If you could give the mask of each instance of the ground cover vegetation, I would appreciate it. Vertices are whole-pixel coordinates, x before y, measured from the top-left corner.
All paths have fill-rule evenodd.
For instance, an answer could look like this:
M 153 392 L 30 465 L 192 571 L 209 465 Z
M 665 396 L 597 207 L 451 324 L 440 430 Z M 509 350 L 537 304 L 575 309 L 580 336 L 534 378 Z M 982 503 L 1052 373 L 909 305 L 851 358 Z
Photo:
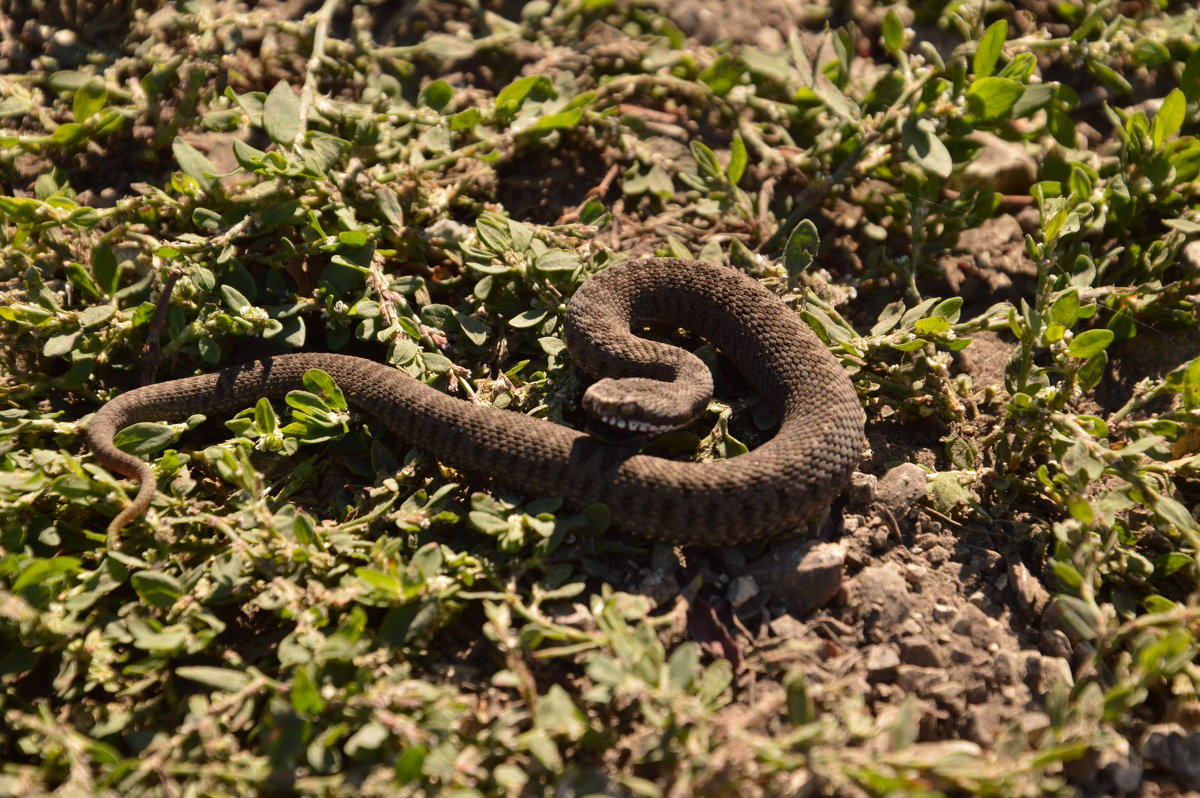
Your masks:
M 182 3 L 0 2 L 0 794 L 241 795 L 256 791 L 321 795 L 1029 795 L 1200 789 L 1198 486 L 1200 463 L 1200 140 L 1200 14 L 1187 2 L 771 2 L 760 4 L 638 0 Z M 307 390 L 224 417 L 132 426 L 119 442 L 155 463 L 160 489 L 149 515 L 109 542 L 104 526 L 132 495 L 132 484 L 94 464 L 83 443 L 90 413 L 121 390 L 294 349 L 372 356 L 465 400 L 575 425 L 583 380 L 564 351 L 560 324 L 567 298 L 589 274 L 627 256 L 655 253 L 724 262 L 755 276 L 797 309 L 850 371 L 867 413 L 870 444 L 856 492 L 808 532 L 838 547 L 832 603 L 802 611 L 764 562 L 787 541 L 679 551 L 607 530 L 603 507 L 575 513 L 551 497 L 513 496 L 433 462 L 347 407 L 336 385 L 315 373 Z M 769 434 L 771 421 L 701 340 L 681 338 L 717 368 L 719 395 L 699 424 L 655 444 L 666 455 L 734 457 Z M 922 466 L 915 496 L 889 507 L 871 483 L 899 462 Z

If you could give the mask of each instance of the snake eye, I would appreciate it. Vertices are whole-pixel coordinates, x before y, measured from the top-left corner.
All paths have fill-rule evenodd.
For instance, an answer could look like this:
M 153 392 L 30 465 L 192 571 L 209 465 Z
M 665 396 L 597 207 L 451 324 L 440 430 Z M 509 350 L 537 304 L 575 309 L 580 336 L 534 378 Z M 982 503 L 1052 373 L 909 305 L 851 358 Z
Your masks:
M 624 402 L 618 409 L 621 415 L 626 416 L 631 416 L 636 412 L 637 408 L 636 404 L 632 402 Z

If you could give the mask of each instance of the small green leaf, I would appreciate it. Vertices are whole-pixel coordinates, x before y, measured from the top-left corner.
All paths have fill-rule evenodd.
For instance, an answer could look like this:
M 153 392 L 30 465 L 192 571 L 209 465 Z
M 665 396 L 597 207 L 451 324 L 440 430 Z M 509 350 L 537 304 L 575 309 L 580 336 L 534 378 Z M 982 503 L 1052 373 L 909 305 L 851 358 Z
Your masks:
M 1185 370 L 1183 376 L 1182 395 L 1185 409 L 1190 411 L 1200 407 L 1200 356 L 1191 361 Z
M 202 153 L 186 142 L 177 135 L 172 144 L 172 151 L 183 172 L 194 180 L 207 191 L 213 191 L 217 186 L 217 179 L 214 175 L 217 171 L 215 165 Z
M 1092 75 L 1110 90 L 1124 94 L 1130 94 L 1133 90 L 1131 85 L 1125 77 L 1104 63 L 1091 59 L 1087 59 L 1087 68 Z
M 1011 79 L 998 77 L 986 77 L 975 81 L 967 91 L 966 99 L 972 114 L 985 121 L 1006 117 L 1025 90 L 1023 85 Z
M 227 307 L 235 314 L 240 315 L 250 308 L 251 304 L 248 299 L 235 288 L 227 284 L 220 285 L 220 292 Z
M 730 161 L 727 171 L 727 176 L 731 185 L 736 186 L 740 181 L 744 173 L 747 163 L 747 151 L 743 140 L 740 135 L 736 135 L 731 144 L 731 154 Z
M 890 54 L 897 55 L 905 49 L 906 43 L 905 26 L 895 8 L 890 7 L 882 23 L 882 34 L 885 47 Z
M 81 332 L 77 330 L 72 332 L 58 335 L 48 338 L 43 346 L 43 354 L 48 357 L 59 357 L 67 355 L 74 350 L 78 342 Z
M 904 149 L 909 158 L 920 167 L 933 175 L 944 178 L 949 176 L 953 167 L 953 162 L 949 151 L 943 142 L 938 138 L 934 124 L 931 119 L 910 117 L 904 121 L 901 130 Z
M 1155 575 L 1165 577 L 1170 576 L 1184 568 L 1189 567 L 1195 564 L 1193 557 L 1181 552 L 1170 552 L 1154 559 Z
M 1193 102 L 1200 98 L 1200 48 L 1195 48 L 1186 61 L 1180 81 L 1179 87 L 1189 102 Z
M 722 171 L 714 153 L 708 146 L 698 140 L 692 140 L 689 145 L 692 154 L 698 165 L 706 177 L 717 177 L 721 175 Z
M 420 103 L 437 111 L 441 112 L 453 97 L 453 88 L 449 82 L 439 79 L 431 82 L 422 89 L 419 96 Z
M 93 275 L 99 287 L 109 296 L 113 295 L 119 287 L 119 269 L 112 246 L 105 242 L 99 242 L 92 250 L 91 264 Z
M 1068 353 L 1077 358 L 1086 359 L 1094 356 L 1105 350 L 1114 338 L 1113 331 L 1105 329 L 1094 329 L 1081 333 L 1072 340 L 1068 348 Z
M 175 669 L 175 675 L 226 692 L 236 692 L 246 687 L 251 682 L 251 677 L 245 673 L 234 669 L 209 666 L 182 666 Z
M 270 139 L 283 147 L 291 147 L 302 132 L 299 100 L 289 85 L 281 80 L 272 89 L 268 95 L 263 107 L 263 125 Z
M 1166 46 L 1159 42 L 1149 38 L 1141 38 L 1134 43 L 1132 54 L 1134 62 L 1139 65 L 1155 68 L 1159 67 L 1171 61 L 1172 57 Z
M 950 327 L 950 323 L 945 317 L 937 316 L 932 316 L 927 318 L 921 319 L 915 322 L 914 329 L 916 332 L 928 335 L 938 335 L 943 334 L 948 331 Z
M 403 593 L 402 586 L 396 577 L 377 569 L 365 567 L 360 567 L 355 570 L 355 574 L 363 584 L 391 599 L 399 599 Z
M 1187 508 L 1179 501 L 1171 497 L 1159 495 L 1154 498 L 1152 505 L 1154 512 L 1181 532 L 1192 531 L 1196 530 L 1200 527 Z
M 1155 117 L 1151 130 L 1151 138 L 1156 149 L 1161 148 L 1164 142 L 1178 132 L 1185 118 L 1187 101 L 1182 91 L 1176 88 L 1168 94 Z
M 183 587 L 177 578 L 161 571 L 138 571 L 131 576 L 130 581 L 135 590 L 144 603 L 162 609 L 170 609 L 184 593 Z
M 310 369 L 303 375 L 302 382 L 308 390 L 317 395 L 331 408 L 341 410 L 348 407 L 343 393 L 331 376 L 321 369 Z
M 1079 317 L 1080 303 L 1079 295 L 1077 289 L 1071 289 L 1059 297 L 1052 305 L 1049 314 L 1050 320 L 1058 323 L 1069 329 L 1075 324 Z
M 115 315 L 117 307 L 113 304 L 103 304 L 90 306 L 80 313 L 79 320 L 80 326 L 85 329 L 105 323 Z
M 318 715 L 325 709 L 325 703 L 321 696 L 313 675 L 311 664 L 297 666 L 293 675 L 290 691 L 290 699 L 293 709 L 298 713 L 304 715 Z
M 535 309 L 530 309 L 510 319 L 508 323 L 511 326 L 518 329 L 523 329 L 532 327 L 538 324 L 546 318 L 548 312 Z
M 1054 605 L 1058 610 L 1058 614 L 1065 631 L 1073 638 L 1079 640 L 1091 640 L 1097 637 L 1103 619 L 1099 609 L 1092 604 L 1070 595 L 1060 594 L 1054 598 Z
M 1105 374 L 1109 360 L 1106 352 L 1100 352 L 1099 354 L 1087 359 L 1077 373 L 1080 385 L 1085 390 L 1090 390 L 1096 387 Z
M 482 115 L 478 108 L 468 108 L 456 114 L 450 118 L 450 129 L 454 131 L 473 127 L 478 124 L 482 119 Z
M 123 429 L 114 436 L 113 441 L 117 447 L 131 454 L 140 455 L 152 454 L 165 448 L 176 440 L 177 434 L 173 428 L 166 424 L 155 422 L 138 422 Z
M 107 103 L 108 97 L 107 89 L 103 81 L 99 78 L 91 78 L 76 90 L 73 99 L 73 118 L 75 122 L 80 123 L 84 122 L 104 108 Z
M 553 93 L 553 86 L 548 78 L 544 75 L 530 75 L 516 80 L 501 90 L 497 96 L 495 105 L 497 113 L 503 116 L 509 116 L 514 115 L 529 96 L 537 90 L 537 96 L 543 96 L 550 97 Z
M 1002 50 L 1007 37 L 1008 27 L 1006 20 L 1001 19 L 989 26 L 981 38 L 973 60 L 973 69 L 976 80 L 991 76 Z
M 486 323 L 475 317 L 456 311 L 454 311 L 454 317 L 463 333 L 471 343 L 477 346 L 481 346 L 485 344 L 487 340 L 489 329 Z
M 536 131 L 567 128 L 573 127 L 579 123 L 583 114 L 583 108 L 576 108 L 548 115 L 540 118 L 525 130 Z
M 797 226 L 787 240 L 784 251 L 784 265 L 790 279 L 796 279 L 810 266 L 820 246 L 819 236 L 815 223 L 809 219 L 804 219 Z
M 55 144 L 65 147 L 70 147 L 83 141 L 87 138 L 87 132 L 82 124 L 74 122 L 61 124 L 57 127 L 51 135 L 51 141 Z

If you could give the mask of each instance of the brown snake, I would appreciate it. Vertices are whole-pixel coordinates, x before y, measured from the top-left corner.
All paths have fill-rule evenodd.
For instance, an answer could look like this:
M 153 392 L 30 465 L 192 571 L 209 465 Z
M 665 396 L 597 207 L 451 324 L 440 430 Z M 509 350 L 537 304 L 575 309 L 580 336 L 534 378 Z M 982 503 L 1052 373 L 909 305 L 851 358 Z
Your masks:
M 389 366 L 356 357 L 333 354 L 286 354 L 219 371 L 131 390 L 104 405 L 92 420 L 87 439 L 98 463 L 141 482 L 136 498 L 110 523 L 110 537 L 149 507 L 156 486 L 150 464 L 113 446 L 114 433 L 131 423 L 227 412 L 301 388 L 304 372 L 318 367 L 332 376 L 350 403 L 376 417 L 400 439 L 447 464 L 538 496 L 562 496 L 570 508 L 606 503 L 619 530 L 674 543 L 727 544 L 790 529 L 825 510 L 843 488 L 858 461 L 864 440 L 864 415 L 847 373 L 797 314 L 766 289 L 738 271 L 701 262 L 669 258 L 645 258 L 610 267 L 594 275 L 575 293 L 566 313 L 566 337 L 572 356 L 586 372 L 601 379 L 586 391 L 583 406 L 603 422 L 634 433 L 651 434 L 689 422 L 703 410 L 712 392 L 712 377 L 703 362 L 686 350 L 635 335 L 634 331 L 651 324 L 691 330 L 719 348 L 781 420 L 775 436 L 749 453 L 716 462 L 681 462 L 643 454 L 554 423 L 453 398 Z

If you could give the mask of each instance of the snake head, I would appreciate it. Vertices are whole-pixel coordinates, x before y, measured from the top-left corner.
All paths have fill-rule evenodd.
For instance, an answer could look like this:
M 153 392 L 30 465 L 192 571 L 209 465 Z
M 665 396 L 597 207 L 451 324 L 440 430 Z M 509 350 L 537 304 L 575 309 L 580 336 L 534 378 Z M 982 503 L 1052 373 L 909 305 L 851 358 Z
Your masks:
M 597 421 L 600 432 L 618 436 L 625 440 L 651 438 L 686 425 L 698 417 L 707 404 L 708 396 L 688 396 L 677 383 L 669 383 L 653 379 L 637 378 L 604 378 L 591 385 L 583 395 L 582 406 Z

